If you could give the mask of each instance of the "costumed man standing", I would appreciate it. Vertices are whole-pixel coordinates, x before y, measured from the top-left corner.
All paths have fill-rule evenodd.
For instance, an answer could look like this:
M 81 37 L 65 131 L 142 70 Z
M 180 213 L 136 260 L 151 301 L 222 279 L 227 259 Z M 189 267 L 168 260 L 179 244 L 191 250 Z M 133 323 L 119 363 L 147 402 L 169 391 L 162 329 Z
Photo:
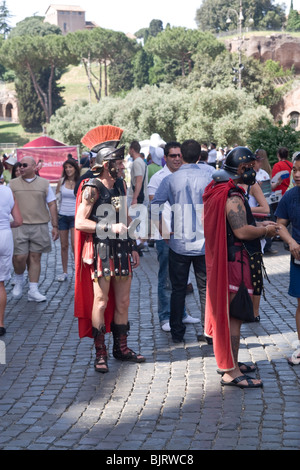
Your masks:
M 132 275 L 132 269 L 139 266 L 139 257 L 134 241 L 128 235 L 128 224 L 130 220 L 127 216 L 126 189 L 123 179 L 119 177 L 124 168 L 123 162 L 124 156 L 124 147 L 117 148 L 124 130 L 114 126 L 99 126 L 90 131 L 82 138 L 81 142 L 97 155 L 93 168 L 94 178 L 85 180 L 81 183 L 77 195 L 75 226 L 75 315 L 78 319 L 79 325 L 79 336 L 94 338 L 96 357 L 94 365 L 96 371 L 102 373 L 108 372 L 107 353 L 105 342 L 105 333 L 112 331 L 113 335 L 113 356 L 119 360 L 140 363 L 145 361 L 144 357 L 128 348 L 127 343 L 127 337 L 129 330 L 128 313 Z
M 232 301 L 236 297 L 243 279 L 250 296 L 254 294 L 259 296 L 263 288 L 262 261 L 260 239 L 278 234 L 279 226 L 274 222 L 267 221 L 256 223 L 254 219 L 243 189 L 238 186 L 239 182 L 249 185 L 254 185 L 256 173 L 253 169 L 255 157 L 247 147 L 235 147 L 226 157 L 224 168 L 213 173 L 213 180 L 207 187 L 203 196 L 204 204 L 204 232 L 206 243 L 207 288 L 205 320 L 205 334 L 213 338 L 214 351 L 219 373 L 223 376 L 220 384 L 235 386 L 242 388 L 253 388 L 262 387 L 262 381 L 250 378 L 247 374 L 255 371 L 257 366 L 238 363 L 238 357 L 242 320 L 232 316 Z M 238 304 L 238 309 L 243 313 L 243 307 Z

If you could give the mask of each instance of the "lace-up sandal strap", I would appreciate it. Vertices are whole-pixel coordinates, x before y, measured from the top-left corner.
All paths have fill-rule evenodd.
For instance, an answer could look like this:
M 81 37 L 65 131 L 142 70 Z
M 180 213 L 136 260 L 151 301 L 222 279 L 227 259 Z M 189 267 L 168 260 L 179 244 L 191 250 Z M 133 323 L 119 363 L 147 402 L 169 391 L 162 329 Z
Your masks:
M 145 362 L 145 357 L 140 354 L 135 353 L 134 351 L 127 346 L 127 338 L 130 326 L 128 322 L 126 325 L 119 325 L 112 323 L 111 326 L 114 341 L 113 348 L 113 354 L 114 358 L 118 360 L 138 363 Z

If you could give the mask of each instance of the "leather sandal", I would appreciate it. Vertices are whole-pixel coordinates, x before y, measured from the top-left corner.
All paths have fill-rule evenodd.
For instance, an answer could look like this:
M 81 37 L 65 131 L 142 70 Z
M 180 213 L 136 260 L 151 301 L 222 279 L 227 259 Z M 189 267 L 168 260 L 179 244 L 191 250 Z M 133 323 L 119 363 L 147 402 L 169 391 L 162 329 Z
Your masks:
M 244 375 L 237 377 L 231 381 L 227 382 L 228 381 L 221 380 L 221 385 L 226 386 L 234 386 L 242 389 L 253 388 L 260 388 L 264 387 L 262 382 L 256 383 L 254 383 L 252 378 L 248 376 Z M 242 384 L 241 382 L 243 382 L 246 381 L 247 385 Z
M 143 355 L 135 353 L 134 351 L 127 346 L 127 338 L 129 331 L 130 327 L 129 322 L 124 325 L 119 325 L 111 322 L 111 331 L 112 329 L 114 343 L 113 344 L 113 355 L 115 359 L 122 361 L 132 362 L 137 363 L 141 363 L 146 361 L 146 359 Z
M 94 362 L 94 367 L 95 371 L 101 373 L 105 373 L 109 372 L 109 369 L 107 363 L 107 358 L 103 356 L 99 356 L 99 358 L 96 358 Z
M 92 333 L 94 338 L 94 342 L 96 351 L 96 358 L 94 362 L 94 366 L 95 370 L 96 371 L 100 373 L 107 373 L 109 370 L 107 364 L 107 352 L 105 342 L 105 325 L 101 326 L 99 330 L 93 327 L 92 329 Z
M 238 366 L 240 367 L 241 371 L 241 372 L 246 374 L 248 373 L 252 373 L 256 371 L 257 367 L 254 365 L 248 365 L 244 363 L 240 362 L 238 362 Z M 224 376 L 225 372 L 219 369 L 217 369 L 217 373 Z

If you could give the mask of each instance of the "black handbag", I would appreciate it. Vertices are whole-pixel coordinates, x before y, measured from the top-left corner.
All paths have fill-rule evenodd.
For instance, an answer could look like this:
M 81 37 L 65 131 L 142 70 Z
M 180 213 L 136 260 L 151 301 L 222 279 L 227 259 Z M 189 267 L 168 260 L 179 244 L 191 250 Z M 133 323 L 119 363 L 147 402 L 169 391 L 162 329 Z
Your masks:
M 243 321 L 241 322 L 248 323 L 255 322 L 254 312 L 253 307 L 253 303 L 243 279 L 243 246 L 241 249 L 241 260 L 242 280 L 240 286 L 236 295 L 230 304 L 229 309 L 230 316 L 237 319 Z

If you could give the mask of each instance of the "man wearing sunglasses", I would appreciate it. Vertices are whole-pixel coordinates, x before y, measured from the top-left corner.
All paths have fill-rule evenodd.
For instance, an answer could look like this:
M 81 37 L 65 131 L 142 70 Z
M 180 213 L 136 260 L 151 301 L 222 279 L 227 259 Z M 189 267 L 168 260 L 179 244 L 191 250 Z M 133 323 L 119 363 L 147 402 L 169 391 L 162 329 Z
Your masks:
M 171 287 L 169 275 L 169 268 L 168 264 L 169 260 L 169 244 L 160 235 L 153 225 L 153 239 L 154 237 L 159 266 L 158 277 L 158 313 L 161 329 L 167 332 L 171 332 L 170 323 L 170 307 Z M 181 151 L 181 143 L 174 141 L 166 143 L 164 150 L 164 156 L 166 163 L 164 167 L 152 176 L 149 182 L 148 187 L 149 200 L 152 201 L 157 190 L 165 177 L 166 177 L 177 171 L 183 163 Z M 170 216 L 171 212 L 170 205 L 166 202 L 163 213 L 165 226 L 169 232 L 171 232 L 170 221 Z M 200 319 L 189 316 L 184 309 L 182 323 L 199 323 Z
M 33 157 L 27 156 L 21 159 L 20 164 L 20 168 L 21 176 L 10 181 L 10 187 L 13 192 L 19 206 L 23 221 L 23 225 L 13 230 L 14 246 L 14 250 L 13 263 L 16 276 L 16 282 L 12 294 L 15 299 L 21 298 L 23 294 L 24 272 L 28 263 L 29 288 L 28 295 L 28 301 L 42 302 L 46 301 L 46 297 L 39 292 L 38 288 L 41 266 L 41 254 L 51 252 L 51 243 L 48 225 L 51 217 L 52 229 L 52 235 L 53 241 L 58 240 L 58 228 L 56 198 L 47 180 L 36 175 L 36 163 Z
M 205 244 L 202 220 L 203 201 L 202 196 L 206 187 L 212 178 L 197 165 L 201 151 L 201 146 L 197 141 L 190 139 L 181 144 L 182 164 L 178 170 L 165 178 L 157 190 L 151 203 L 151 216 L 156 224 L 161 219 L 162 208 L 167 201 L 172 208 L 171 227 L 169 245 L 169 272 L 172 288 L 170 307 L 170 323 L 172 340 L 176 343 L 182 342 L 186 328 L 183 318 L 186 293 L 186 289 L 191 264 L 193 264 L 200 300 L 202 321 L 204 320 L 205 310 L 206 287 Z

